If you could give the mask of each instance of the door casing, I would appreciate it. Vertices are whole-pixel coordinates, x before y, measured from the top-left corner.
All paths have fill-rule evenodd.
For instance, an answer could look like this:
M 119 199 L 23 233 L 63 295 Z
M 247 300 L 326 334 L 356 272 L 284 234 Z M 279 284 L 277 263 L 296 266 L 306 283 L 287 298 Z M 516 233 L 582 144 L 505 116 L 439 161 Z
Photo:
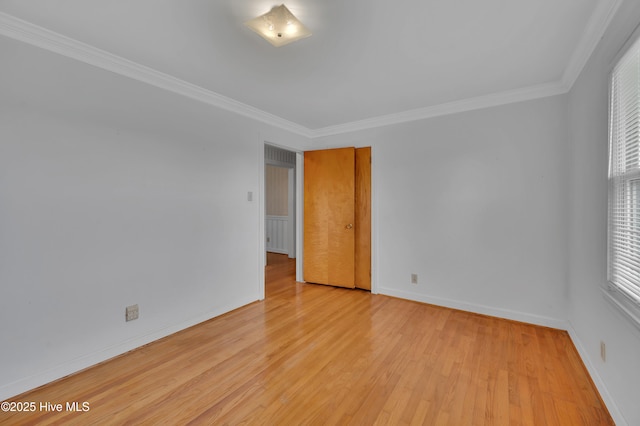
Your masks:
M 265 210 L 264 196 L 265 192 L 264 181 L 264 169 L 265 165 L 264 148 L 265 144 L 276 146 L 296 153 L 296 261 L 296 281 L 303 282 L 303 262 L 304 254 L 303 243 L 304 197 L 303 193 L 304 177 L 304 160 L 303 156 L 304 150 L 295 147 L 274 143 L 270 140 L 265 139 L 261 136 L 256 148 L 257 152 L 259 176 L 258 188 L 259 196 L 258 221 L 259 225 L 258 236 L 258 272 L 258 300 L 263 300 L 265 296 L 265 281 L 266 251 L 264 238 L 265 220 Z M 375 147 L 371 147 L 371 294 L 378 294 L 378 264 L 377 259 L 378 255 L 377 232 L 377 176 L 375 160 Z

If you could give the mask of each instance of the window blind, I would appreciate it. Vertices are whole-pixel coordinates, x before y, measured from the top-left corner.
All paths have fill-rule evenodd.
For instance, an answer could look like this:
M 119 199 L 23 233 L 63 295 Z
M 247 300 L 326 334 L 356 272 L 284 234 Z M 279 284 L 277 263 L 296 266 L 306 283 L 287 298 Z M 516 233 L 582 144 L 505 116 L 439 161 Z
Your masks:
M 632 302 L 640 307 L 640 40 L 637 40 L 614 67 L 611 75 L 609 127 L 609 225 L 608 258 L 608 279 L 611 287 L 617 290 Z

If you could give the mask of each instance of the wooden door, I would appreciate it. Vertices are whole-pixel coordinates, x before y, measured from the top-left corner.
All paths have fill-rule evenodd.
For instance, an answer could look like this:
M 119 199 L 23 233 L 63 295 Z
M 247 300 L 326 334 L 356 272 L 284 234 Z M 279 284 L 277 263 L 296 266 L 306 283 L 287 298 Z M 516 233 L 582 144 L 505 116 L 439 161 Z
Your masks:
M 337 149 L 305 152 L 304 167 L 304 278 L 306 282 L 354 288 L 355 241 L 354 236 L 355 208 L 354 202 L 355 198 L 355 148 Z
M 355 166 L 355 266 L 355 287 L 366 290 L 371 290 L 371 147 L 357 148 L 355 152 L 356 157 Z
M 307 282 L 371 290 L 371 148 L 348 148 L 305 152 L 304 202 L 304 280 Z

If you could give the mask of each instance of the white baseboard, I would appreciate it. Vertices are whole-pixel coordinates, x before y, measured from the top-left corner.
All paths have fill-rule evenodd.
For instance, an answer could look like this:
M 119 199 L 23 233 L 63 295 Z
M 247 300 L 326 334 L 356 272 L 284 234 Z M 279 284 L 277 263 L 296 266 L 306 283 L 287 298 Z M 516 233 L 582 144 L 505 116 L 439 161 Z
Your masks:
M 181 323 L 170 326 L 120 343 L 66 362 L 47 370 L 38 372 L 32 375 L 11 383 L 0 386 L 0 401 L 8 400 L 12 397 L 72 374 L 152 342 L 231 311 L 256 301 L 256 299 L 247 299 L 236 305 L 225 306 L 190 319 Z
M 396 297 L 426 303 L 470 312 L 528 323 L 548 327 L 566 330 L 568 323 L 564 320 L 515 311 L 448 299 L 409 292 L 381 287 L 378 293 Z
M 601 397 L 616 425 L 621 426 L 627 426 L 628 424 L 610 394 L 588 353 L 570 322 L 567 325 L 567 331 L 577 350 L 592 380 L 599 392 Z
M 267 247 L 266 251 L 271 253 L 282 254 L 287 254 L 288 256 L 289 252 L 285 249 L 283 249 L 271 248 Z

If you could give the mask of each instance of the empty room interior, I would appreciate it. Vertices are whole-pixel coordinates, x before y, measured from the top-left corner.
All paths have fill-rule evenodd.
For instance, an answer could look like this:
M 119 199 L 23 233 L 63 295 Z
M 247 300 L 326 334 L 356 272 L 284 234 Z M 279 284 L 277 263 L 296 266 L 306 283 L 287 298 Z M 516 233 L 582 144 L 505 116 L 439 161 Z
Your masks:
M 0 424 L 64 424 L 599 424 L 640 425 L 640 245 L 635 217 L 640 213 L 640 88 L 640 3 L 636 0 L 412 0 L 404 2 L 290 0 L 283 5 L 257 0 L 151 0 L 132 2 L 36 0 L 0 0 Z M 272 182 L 278 182 L 284 196 L 271 200 Z

